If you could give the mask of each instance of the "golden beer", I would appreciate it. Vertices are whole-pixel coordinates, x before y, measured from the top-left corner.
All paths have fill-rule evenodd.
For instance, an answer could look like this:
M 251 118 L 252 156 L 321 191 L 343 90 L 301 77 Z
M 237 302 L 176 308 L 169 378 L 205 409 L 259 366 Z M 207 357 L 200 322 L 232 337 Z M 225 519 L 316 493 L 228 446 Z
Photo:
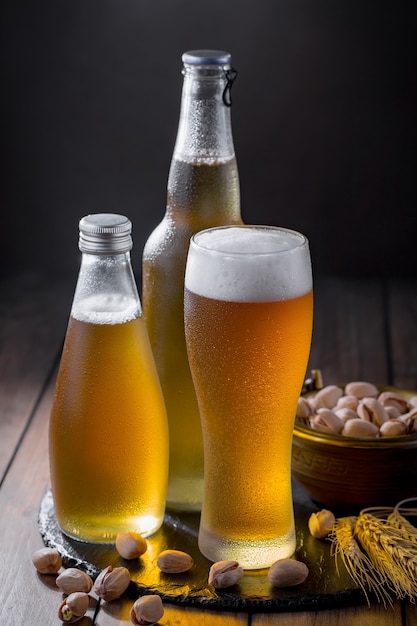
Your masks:
M 313 305 L 311 271 L 306 240 L 300 235 L 283 229 L 242 227 L 211 229 L 196 236 L 190 250 L 185 285 L 185 326 L 189 359 L 202 418 L 205 461 L 204 497 L 199 538 L 200 551 L 211 560 L 234 559 L 246 568 L 266 567 L 276 560 L 290 556 L 295 549 L 295 538 L 291 486 L 291 441 L 297 402 L 305 374 L 311 342 Z
M 184 331 L 184 274 L 190 237 L 200 230 L 212 226 L 241 223 L 239 204 L 239 183 L 235 157 L 231 159 L 196 163 L 174 158 L 171 166 L 168 189 L 167 215 L 147 241 L 143 257 L 143 284 L 142 295 L 143 311 L 167 410 L 170 438 L 168 504 L 176 508 L 197 509 L 201 507 L 203 475 L 203 442 L 197 401 L 188 362 Z
M 123 323 L 92 323 L 70 317 L 58 376 L 50 423 L 50 465 L 56 517 L 63 531 L 73 537 L 93 542 L 112 542 L 119 531 L 135 531 L 147 536 L 159 528 L 163 521 L 167 480 L 168 438 L 165 408 L 143 319 L 139 317 Z

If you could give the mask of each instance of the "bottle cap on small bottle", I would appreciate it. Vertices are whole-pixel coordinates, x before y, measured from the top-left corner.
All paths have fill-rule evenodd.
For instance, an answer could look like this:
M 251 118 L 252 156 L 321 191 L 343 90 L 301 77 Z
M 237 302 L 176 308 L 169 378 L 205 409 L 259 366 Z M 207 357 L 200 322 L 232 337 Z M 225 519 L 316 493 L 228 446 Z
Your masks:
M 79 247 L 80 251 L 92 254 L 103 255 L 119 254 L 131 250 L 133 244 L 131 235 L 132 225 L 131 221 L 126 217 L 122 215 L 110 213 L 105 213 L 101 214 L 94 214 L 88 215 L 82 218 L 79 223 Z
M 231 54 L 225 51 L 205 49 L 200 50 L 193 50 L 185 52 L 182 56 L 182 62 L 191 65 L 229 65 L 231 61 Z

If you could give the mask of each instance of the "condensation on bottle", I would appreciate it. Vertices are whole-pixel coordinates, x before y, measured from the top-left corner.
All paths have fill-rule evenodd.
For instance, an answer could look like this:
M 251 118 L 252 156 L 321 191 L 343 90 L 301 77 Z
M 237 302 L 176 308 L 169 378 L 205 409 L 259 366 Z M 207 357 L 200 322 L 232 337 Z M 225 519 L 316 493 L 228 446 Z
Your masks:
M 149 237 L 144 248 L 142 274 L 142 299 L 144 315 L 166 404 L 169 428 L 170 454 L 167 505 L 180 510 L 197 510 L 201 508 L 204 468 L 203 444 L 198 406 L 188 362 L 184 332 L 183 309 L 185 264 L 191 236 L 201 230 L 214 226 L 241 223 L 239 179 L 231 125 L 231 88 L 237 73 L 231 65 L 231 53 L 215 50 L 193 50 L 183 54 L 183 83 L 179 125 L 168 178 L 166 211 L 162 220 Z

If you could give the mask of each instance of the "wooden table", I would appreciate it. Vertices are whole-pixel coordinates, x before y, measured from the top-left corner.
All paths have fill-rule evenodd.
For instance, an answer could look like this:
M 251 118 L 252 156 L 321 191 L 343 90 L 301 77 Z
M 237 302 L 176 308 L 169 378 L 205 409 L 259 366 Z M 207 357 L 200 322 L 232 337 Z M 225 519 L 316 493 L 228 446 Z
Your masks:
M 59 360 L 76 278 L 72 276 L 47 277 L 31 273 L 1 280 L 0 347 L 1 392 L 0 425 L 0 625 L 5 626 L 28 624 L 35 626 L 59 624 L 57 608 L 62 598 L 51 577 L 38 576 L 31 562 L 31 554 L 42 545 L 37 519 L 40 503 L 49 486 L 47 429 L 56 370 Z M 310 366 L 321 369 L 326 384 L 359 379 L 417 389 L 417 281 L 410 279 L 389 279 L 317 278 L 315 286 L 315 324 Z M 268 614 L 237 612 L 217 612 L 166 604 L 162 625 L 167 626 L 270 626 L 276 624 L 291 626 L 372 626 L 412 626 L 417 624 L 417 607 L 410 603 L 395 602 L 393 608 L 377 604 L 310 612 L 291 612 Z M 96 624 L 106 626 L 129 623 L 130 600 L 113 601 L 99 612 Z M 79 624 L 92 624 L 92 609 Z

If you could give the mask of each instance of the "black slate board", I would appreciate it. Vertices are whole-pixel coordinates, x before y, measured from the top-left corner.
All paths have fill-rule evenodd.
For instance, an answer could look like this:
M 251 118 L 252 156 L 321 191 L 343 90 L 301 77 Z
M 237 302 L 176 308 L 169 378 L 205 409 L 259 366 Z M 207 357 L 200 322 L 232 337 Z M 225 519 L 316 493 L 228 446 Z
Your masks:
M 94 579 L 102 569 L 110 565 L 114 567 L 122 565 L 128 568 L 131 574 L 131 583 L 126 593 L 132 597 L 153 593 L 160 595 L 164 601 L 212 609 L 269 612 L 324 609 L 366 603 L 366 597 L 351 578 L 342 563 L 336 564 L 329 541 L 314 539 L 308 531 L 308 520 L 312 512 L 318 511 L 321 507 L 313 503 L 301 487 L 294 485 L 293 492 L 297 534 L 296 558 L 306 563 L 310 572 L 306 581 L 297 587 L 276 589 L 270 585 L 267 578 L 267 570 L 246 571 L 239 584 L 225 590 L 216 590 L 207 583 L 208 570 L 211 564 L 198 550 L 197 542 L 199 514 L 167 512 L 162 529 L 147 539 L 149 550 L 139 559 L 127 561 L 120 557 L 113 545 L 88 544 L 71 539 L 62 533 L 55 518 L 52 494 L 47 491 L 42 502 L 39 514 L 39 529 L 45 545 L 59 550 L 65 567 L 77 567 L 88 573 Z M 163 574 L 156 565 L 157 554 L 166 549 L 178 549 L 189 553 L 194 559 L 194 567 L 188 573 L 172 575 Z

